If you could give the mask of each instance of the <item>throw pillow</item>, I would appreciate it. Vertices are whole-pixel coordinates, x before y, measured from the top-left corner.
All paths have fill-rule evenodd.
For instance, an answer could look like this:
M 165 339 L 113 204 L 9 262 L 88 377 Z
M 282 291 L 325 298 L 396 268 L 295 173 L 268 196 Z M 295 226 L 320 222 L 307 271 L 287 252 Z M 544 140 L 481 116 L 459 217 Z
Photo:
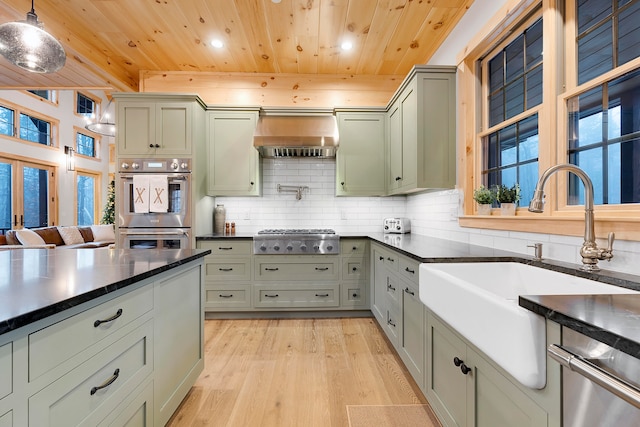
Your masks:
M 29 229 L 22 229 L 15 232 L 16 237 L 21 244 L 25 246 L 36 245 L 44 245 L 45 241 L 35 232 Z
M 73 226 L 69 226 L 65 227 L 58 227 L 58 231 L 64 241 L 65 245 L 69 245 L 78 244 L 84 243 L 84 240 L 80 232 L 77 227 Z
M 115 238 L 114 225 L 92 225 L 91 228 L 92 234 L 93 232 L 94 241 L 99 242 L 109 241 L 110 242 L 115 242 Z

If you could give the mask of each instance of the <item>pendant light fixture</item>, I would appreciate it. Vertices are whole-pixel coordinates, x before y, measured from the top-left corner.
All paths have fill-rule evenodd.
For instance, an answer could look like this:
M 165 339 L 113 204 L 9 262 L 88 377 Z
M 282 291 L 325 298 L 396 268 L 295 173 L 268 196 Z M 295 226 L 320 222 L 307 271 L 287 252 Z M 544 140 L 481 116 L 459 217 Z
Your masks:
M 31 11 L 27 13 L 25 21 L 10 22 L 0 25 L 0 54 L 17 66 L 30 72 L 43 73 L 53 73 L 59 70 L 64 66 L 66 59 L 66 54 L 61 44 L 55 38 L 45 31 L 34 10 L 34 0 L 32 0 L 32 6 Z
M 116 125 L 110 120 L 110 116 L 109 109 L 112 103 L 112 99 L 110 99 L 100 118 L 97 122 L 91 122 L 85 125 L 85 128 L 90 131 L 98 134 L 111 137 L 115 137 L 116 131 Z

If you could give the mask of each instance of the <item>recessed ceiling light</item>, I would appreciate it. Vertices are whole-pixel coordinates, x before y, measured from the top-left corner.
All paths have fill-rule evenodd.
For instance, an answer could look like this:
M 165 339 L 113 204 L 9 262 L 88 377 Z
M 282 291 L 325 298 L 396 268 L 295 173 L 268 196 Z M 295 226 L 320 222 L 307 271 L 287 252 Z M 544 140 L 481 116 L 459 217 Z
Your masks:
M 273 3 L 277 4 L 281 2 L 281 0 L 272 0 L 272 4 Z
M 353 48 L 353 44 L 351 43 L 352 42 L 346 41 L 341 44 L 341 48 L 344 50 L 349 50 Z
M 224 44 L 221 40 L 217 39 L 215 39 L 211 41 L 211 45 L 215 48 L 221 48 L 225 45 Z

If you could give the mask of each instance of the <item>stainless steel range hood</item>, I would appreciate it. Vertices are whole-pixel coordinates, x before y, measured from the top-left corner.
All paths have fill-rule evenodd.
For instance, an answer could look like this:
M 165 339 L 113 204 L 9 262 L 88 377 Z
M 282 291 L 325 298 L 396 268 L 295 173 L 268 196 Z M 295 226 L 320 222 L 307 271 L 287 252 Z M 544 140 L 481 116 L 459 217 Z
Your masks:
M 308 116 L 300 115 L 264 115 L 259 118 L 254 135 L 254 146 L 264 158 L 299 157 L 313 157 L 318 158 L 335 157 L 339 139 L 336 118 L 332 115 L 312 115 Z

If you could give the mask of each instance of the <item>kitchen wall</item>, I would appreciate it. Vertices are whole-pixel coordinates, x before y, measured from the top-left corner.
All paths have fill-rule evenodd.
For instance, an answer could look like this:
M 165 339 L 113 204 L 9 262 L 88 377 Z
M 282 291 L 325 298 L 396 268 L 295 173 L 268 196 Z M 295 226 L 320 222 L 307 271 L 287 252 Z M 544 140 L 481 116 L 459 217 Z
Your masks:
M 237 232 L 248 232 L 253 233 L 266 228 L 332 228 L 339 232 L 374 232 L 381 231 L 383 218 L 404 215 L 406 207 L 406 197 L 335 197 L 335 159 L 263 159 L 263 197 L 256 198 L 246 197 L 217 197 L 215 203 L 224 204 L 227 212 L 227 222 L 235 221 Z M 307 186 L 308 190 L 303 191 L 301 200 L 296 200 L 296 194 L 292 192 L 276 192 L 277 184 L 289 186 Z

